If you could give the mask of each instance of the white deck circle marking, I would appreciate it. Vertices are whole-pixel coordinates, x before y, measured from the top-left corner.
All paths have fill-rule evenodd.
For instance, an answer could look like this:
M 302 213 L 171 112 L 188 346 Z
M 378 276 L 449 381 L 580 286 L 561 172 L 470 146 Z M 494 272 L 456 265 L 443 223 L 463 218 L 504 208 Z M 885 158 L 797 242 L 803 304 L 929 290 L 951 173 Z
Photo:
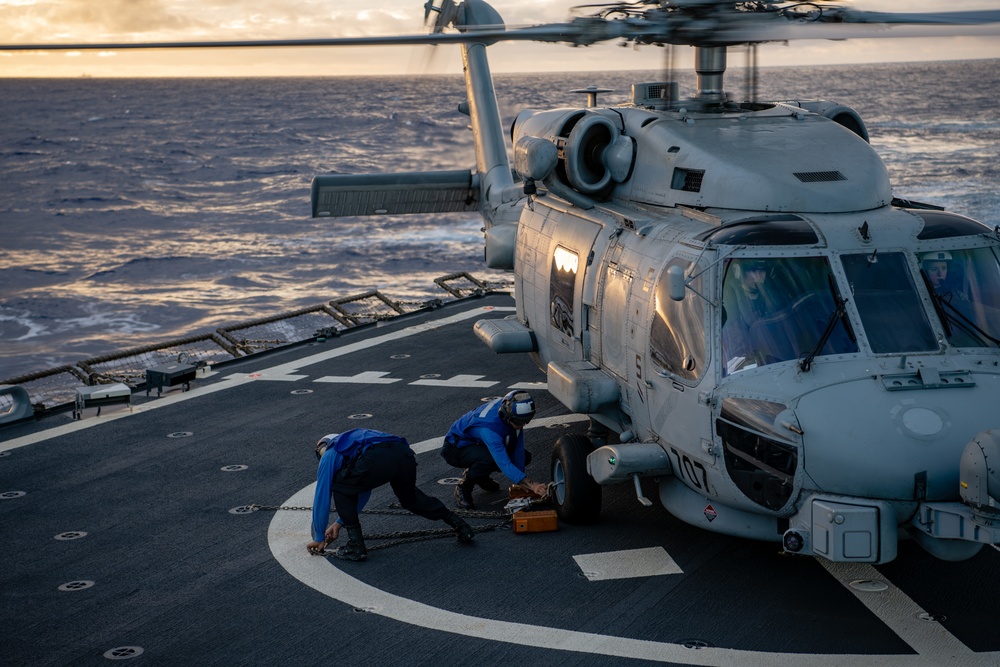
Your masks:
M 541 648 L 690 665 L 765 667 L 839 667 L 845 664 L 910 667 L 918 665 L 932 667 L 942 664 L 943 651 L 956 650 L 965 665 L 977 660 L 989 665 L 1000 663 L 1000 652 L 976 653 L 969 650 L 941 628 L 935 640 L 926 638 L 917 641 L 918 654 L 895 655 L 775 653 L 708 647 L 694 651 L 680 644 L 603 635 L 465 615 L 435 607 L 383 591 L 344 572 L 326 558 L 308 555 L 306 548 L 310 533 L 311 514 L 303 512 L 276 512 L 268 528 L 268 546 L 280 565 L 302 583 L 353 608 L 360 609 L 418 627 L 488 640 Z M 926 632 L 928 623 L 912 617 L 912 601 L 890 609 L 870 607 L 878 619 L 905 613 Z M 302 506 L 312 501 L 315 487 L 313 482 L 289 498 L 281 505 Z M 418 454 L 440 448 L 442 438 L 434 438 L 411 445 Z M 885 621 L 906 640 L 914 640 L 912 629 L 891 620 Z M 551 420 L 571 421 L 565 416 L 533 420 L 531 427 L 543 426 Z M 840 579 L 839 563 L 826 567 Z M 851 570 L 849 581 L 859 579 L 857 570 Z M 902 594 L 895 588 L 894 600 L 898 603 Z

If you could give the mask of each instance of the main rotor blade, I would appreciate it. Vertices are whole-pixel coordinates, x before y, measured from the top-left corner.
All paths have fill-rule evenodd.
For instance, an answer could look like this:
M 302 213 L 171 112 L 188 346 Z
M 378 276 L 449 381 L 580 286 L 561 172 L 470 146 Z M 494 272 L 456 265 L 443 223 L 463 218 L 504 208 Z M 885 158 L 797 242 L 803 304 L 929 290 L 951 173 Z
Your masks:
M 513 29 L 500 26 L 458 26 L 459 32 L 401 36 L 185 42 L 145 42 L 0 45 L 0 51 L 175 49 L 354 46 L 433 45 L 464 43 L 492 44 L 503 41 L 563 42 L 580 47 L 618 38 L 642 44 L 714 45 L 806 39 L 833 39 L 991 35 L 1000 33 L 1000 11 L 994 10 L 955 12 L 898 14 L 832 9 L 815 15 L 783 16 L 773 12 L 747 12 L 728 10 L 704 18 L 679 11 L 639 18 L 607 20 L 600 17 L 579 17 L 568 23 L 547 24 Z
M 542 26 L 514 30 L 492 29 L 482 30 L 476 29 L 461 33 L 442 33 L 422 35 L 382 36 L 360 37 L 217 41 L 186 42 L 182 41 L 147 42 L 69 43 L 27 44 L 0 44 L 0 51 L 99 50 L 157 49 L 250 48 L 287 47 L 429 45 L 464 43 L 493 43 L 499 41 L 573 41 L 572 34 L 578 31 L 568 24 L 551 24 Z
M 729 29 L 724 34 L 726 42 L 734 43 L 771 42 L 812 39 L 831 40 L 866 39 L 994 36 L 1000 34 L 1000 24 L 982 25 L 954 25 L 863 23 L 856 24 L 804 23 L 802 24 L 775 24 Z
M 949 12 L 932 12 L 890 13 L 848 10 L 844 10 L 843 19 L 848 22 L 855 23 L 874 23 L 924 25 L 973 25 L 1000 22 L 1000 10 L 976 10 Z

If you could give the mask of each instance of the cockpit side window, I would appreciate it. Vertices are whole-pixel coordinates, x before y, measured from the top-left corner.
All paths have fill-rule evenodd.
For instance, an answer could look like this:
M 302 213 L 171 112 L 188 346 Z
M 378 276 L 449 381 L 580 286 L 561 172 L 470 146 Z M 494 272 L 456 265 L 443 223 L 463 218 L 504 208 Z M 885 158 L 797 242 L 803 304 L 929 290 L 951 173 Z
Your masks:
M 898 353 L 937 350 L 938 344 L 925 311 L 915 290 L 911 272 L 902 253 L 852 254 L 842 256 L 842 262 L 869 342 L 874 353 Z
M 977 248 L 979 249 L 936 251 L 921 253 L 917 256 L 924 283 L 933 300 L 936 312 L 950 344 L 957 347 L 1000 347 L 1000 262 L 995 248 Z
M 679 302 L 670 299 L 667 281 L 667 270 L 663 270 L 656 288 L 655 299 L 655 314 L 650 334 L 650 357 L 656 366 L 665 372 L 690 381 L 701 377 L 707 364 L 705 337 L 705 300 L 689 291 L 686 298 Z M 666 267 L 679 266 L 688 275 L 692 263 L 675 257 Z M 693 290 L 703 295 L 702 278 L 699 274 L 691 283 Z
M 722 307 L 722 345 L 723 375 L 778 362 L 804 358 L 823 342 L 816 355 L 825 355 L 857 352 L 858 348 L 845 317 L 836 317 L 837 307 L 834 297 L 839 298 L 828 261 L 825 257 L 751 258 L 727 259 L 724 271 Z M 832 321 L 833 330 L 824 342 L 824 332 Z

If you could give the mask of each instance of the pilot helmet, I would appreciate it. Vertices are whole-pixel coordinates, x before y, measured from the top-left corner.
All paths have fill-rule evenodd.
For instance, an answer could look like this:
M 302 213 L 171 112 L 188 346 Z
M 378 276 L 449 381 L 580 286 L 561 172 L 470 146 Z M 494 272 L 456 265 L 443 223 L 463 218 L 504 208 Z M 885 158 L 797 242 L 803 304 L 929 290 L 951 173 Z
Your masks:
M 952 257 L 951 253 L 947 251 L 935 251 L 924 253 L 921 257 L 921 262 L 938 261 L 951 261 Z
M 315 451 L 317 459 L 321 459 L 327 449 L 340 434 L 338 433 L 332 433 L 322 437 L 316 444 Z
M 741 267 L 744 273 L 751 271 L 768 271 L 768 263 L 766 260 L 758 258 L 749 258 L 751 259 L 746 259 L 741 262 Z
M 535 408 L 533 399 L 527 392 L 514 390 L 505 395 L 500 404 L 499 415 L 504 422 L 513 428 L 518 429 L 523 428 L 533 417 L 535 413 Z

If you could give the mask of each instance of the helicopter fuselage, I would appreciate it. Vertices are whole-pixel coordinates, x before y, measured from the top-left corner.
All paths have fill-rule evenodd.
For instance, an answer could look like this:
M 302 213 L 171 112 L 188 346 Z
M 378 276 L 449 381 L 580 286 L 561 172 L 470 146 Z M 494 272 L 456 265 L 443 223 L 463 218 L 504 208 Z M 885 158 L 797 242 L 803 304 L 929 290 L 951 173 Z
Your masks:
M 550 391 L 565 403 L 633 441 L 644 462 L 629 469 L 629 444 L 600 447 L 587 458 L 590 471 L 600 483 L 614 483 L 636 474 L 658 476 L 662 504 L 682 520 L 720 532 L 776 541 L 836 560 L 882 562 L 895 558 L 897 529 L 903 526 L 933 542 L 942 558 L 965 558 L 991 539 L 964 541 L 977 519 L 959 503 L 959 460 L 971 439 L 994 426 L 993 399 L 1000 384 L 997 255 L 1000 243 L 988 227 L 954 214 L 893 206 L 883 163 L 864 140 L 830 119 L 779 104 L 757 117 L 752 110 L 718 116 L 626 108 L 521 113 L 513 137 L 543 137 L 559 147 L 560 163 L 542 182 L 556 187 L 525 204 L 518 223 L 513 261 L 518 322 L 533 333 L 532 353 L 547 372 Z M 972 328 L 963 338 L 940 320 L 932 286 L 922 278 L 920 258 L 931 251 L 944 251 L 956 259 L 953 278 L 976 293 Z M 738 322 L 739 266 L 755 264 L 776 294 L 742 333 L 726 335 Z M 930 502 L 954 503 L 960 535 L 915 527 L 929 515 L 920 508 Z M 599 183 L 621 156 L 601 157 L 623 136 L 634 140 L 634 164 L 622 184 Z M 682 270 L 688 290 L 680 301 L 670 297 L 670 266 Z M 600 119 L 575 136 L 572 129 L 591 117 L 610 118 L 618 137 Z M 550 193 L 564 186 L 583 194 L 572 203 Z M 582 153 L 590 159 L 589 170 L 565 164 Z M 657 443 L 664 455 L 648 459 L 648 443 Z M 735 208 L 737 202 L 752 202 L 754 209 Z M 716 126 L 700 135 L 698 124 Z
M 601 485 L 632 482 L 639 501 L 648 505 L 639 478 L 657 479 L 660 502 L 676 517 L 709 530 L 781 543 L 785 551 L 845 562 L 893 561 L 900 535 L 909 535 L 940 559 L 960 560 L 1000 541 L 1000 439 L 993 407 L 1000 383 L 1000 232 L 934 206 L 894 199 L 885 165 L 868 142 L 866 124 L 852 108 L 824 100 L 733 103 L 721 88 L 727 47 L 713 38 L 696 47 L 697 96 L 678 101 L 675 82 L 634 83 L 631 103 L 598 109 L 596 88 L 587 89 L 588 107 L 521 112 L 513 122 L 511 162 L 486 56 L 487 40 L 473 34 L 476 26 L 500 26 L 500 16 L 482 0 L 464 0 L 453 24 L 471 35 L 462 47 L 467 100 L 459 109 L 469 115 L 476 147 L 476 171 L 320 176 L 313 183 L 314 216 L 479 211 L 484 219 L 486 266 L 513 272 L 516 316 L 476 322 L 475 333 L 497 353 L 530 353 L 546 374 L 548 391 L 570 410 L 590 416 L 590 433 L 560 438 L 552 455 L 554 502 L 563 520 L 588 522 L 600 512 Z

